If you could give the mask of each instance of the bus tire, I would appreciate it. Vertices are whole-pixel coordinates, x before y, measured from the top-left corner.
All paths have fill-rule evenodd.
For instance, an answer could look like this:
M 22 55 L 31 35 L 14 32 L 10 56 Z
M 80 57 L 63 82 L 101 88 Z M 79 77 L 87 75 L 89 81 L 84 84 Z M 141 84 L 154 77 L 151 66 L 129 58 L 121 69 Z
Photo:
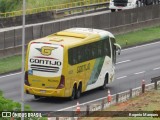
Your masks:
M 37 99 L 42 98 L 40 96 L 36 95 L 34 95 L 34 98 Z
M 108 74 L 106 74 L 105 78 L 104 83 L 101 87 L 102 90 L 105 90 L 107 88 L 106 85 L 108 82 Z
M 111 9 L 111 12 L 115 12 L 115 9 Z
M 70 97 L 70 100 L 74 100 L 75 99 L 76 91 L 76 87 L 75 84 L 72 90 L 72 93 Z
M 81 94 L 82 86 L 80 82 L 78 89 L 77 88 L 75 97 L 76 99 L 80 98 Z

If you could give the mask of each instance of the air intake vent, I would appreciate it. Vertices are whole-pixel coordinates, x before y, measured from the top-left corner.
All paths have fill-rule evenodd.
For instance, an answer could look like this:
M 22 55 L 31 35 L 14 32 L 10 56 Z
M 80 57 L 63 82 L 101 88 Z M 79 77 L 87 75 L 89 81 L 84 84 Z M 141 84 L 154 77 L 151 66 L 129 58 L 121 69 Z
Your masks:
M 32 70 L 37 71 L 48 72 L 52 72 L 56 73 L 60 70 L 59 69 L 58 67 L 54 67 L 41 65 L 36 65 L 32 64 L 31 66 Z
M 52 37 L 54 38 L 50 38 L 50 41 L 60 42 L 64 40 L 62 38 Z
M 67 32 L 64 31 L 56 33 L 56 35 L 61 36 L 66 36 L 71 37 L 82 38 L 83 39 L 87 37 L 86 35 L 79 33 L 71 32 Z

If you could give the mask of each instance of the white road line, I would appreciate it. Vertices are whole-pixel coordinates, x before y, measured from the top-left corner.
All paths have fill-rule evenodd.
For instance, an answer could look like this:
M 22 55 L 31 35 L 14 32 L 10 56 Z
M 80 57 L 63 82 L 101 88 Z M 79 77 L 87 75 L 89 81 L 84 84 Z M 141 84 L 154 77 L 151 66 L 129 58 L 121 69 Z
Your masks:
M 16 73 L 12 74 L 1 76 L 0 75 L 0 80 L 2 78 L 9 77 L 9 76 L 21 74 L 21 72 Z
M 159 70 L 160 68 L 160 67 L 156 67 L 158 68 L 154 68 L 153 70 Z
M 124 76 L 116 78 L 117 79 L 127 78 L 126 77 L 128 76 Z
M 133 73 L 137 75 L 137 74 L 141 74 L 146 72 L 144 71 L 140 71 L 142 72 Z
M 156 42 L 155 42 L 143 45 L 139 46 L 137 46 L 125 49 L 121 50 L 122 51 L 131 50 L 132 49 L 144 47 L 152 45 L 159 43 L 160 43 L 160 41 Z
M 126 60 L 124 61 L 118 62 L 115 64 L 119 64 L 131 61 L 132 60 Z

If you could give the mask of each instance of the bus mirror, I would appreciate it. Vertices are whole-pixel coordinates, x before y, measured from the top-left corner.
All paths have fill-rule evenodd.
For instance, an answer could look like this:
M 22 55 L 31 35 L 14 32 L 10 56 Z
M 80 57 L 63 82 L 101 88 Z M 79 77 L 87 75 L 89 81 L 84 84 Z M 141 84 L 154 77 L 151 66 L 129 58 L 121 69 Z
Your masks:
M 119 56 L 121 52 L 121 46 L 119 44 L 115 43 L 114 44 L 116 48 L 116 50 L 118 54 Z

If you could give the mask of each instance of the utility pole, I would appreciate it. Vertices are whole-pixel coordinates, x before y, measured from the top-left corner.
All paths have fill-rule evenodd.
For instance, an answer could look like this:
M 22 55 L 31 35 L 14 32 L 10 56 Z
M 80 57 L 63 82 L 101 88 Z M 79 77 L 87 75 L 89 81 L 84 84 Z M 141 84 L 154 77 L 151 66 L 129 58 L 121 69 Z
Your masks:
M 23 17 L 22 22 L 23 20 L 22 25 L 23 23 L 22 32 L 22 71 L 21 69 L 22 73 L 21 79 L 22 77 L 21 84 L 21 112 L 24 112 L 24 79 L 25 73 L 24 68 L 25 54 L 25 21 L 26 7 L 26 0 L 23 0 Z M 21 117 L 21 120 L 24 120 L 24 117 Z

